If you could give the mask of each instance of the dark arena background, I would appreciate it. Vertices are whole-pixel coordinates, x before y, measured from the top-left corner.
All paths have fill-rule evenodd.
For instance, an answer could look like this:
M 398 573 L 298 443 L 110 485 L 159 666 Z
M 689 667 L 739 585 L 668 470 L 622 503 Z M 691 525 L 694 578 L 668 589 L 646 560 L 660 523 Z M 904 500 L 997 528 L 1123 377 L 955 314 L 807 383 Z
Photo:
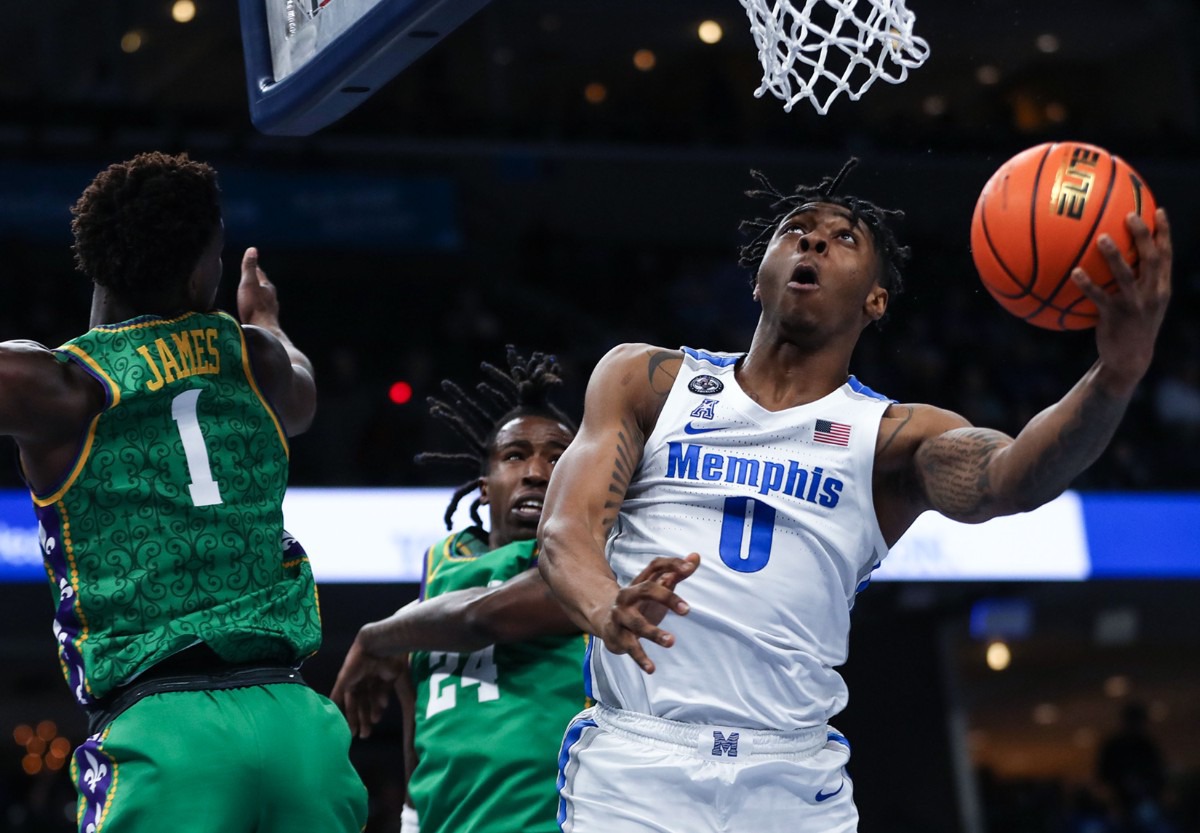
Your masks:
M 850 768 L 865 833 L 1110 833 L 1097 753 L 1130 704 L 1143 705 L 1167 770 L 1158 833 L 1200 832 L 1200 364 L 1200 54 L 1195 0 L 911 0 L 916 32 L 930 43 L 930 59 L 899 85 L 878 81 L 857 101 L 839 97 L 825 114 L 753 94 L 762 76 L 745 12 L 736 0 L 492 0 L 338 119 L 306 135 L 270 135 L 251 120 L 240 9 L 230 0 L 124 0 L 118 3 L 10 3 L 0 38 L 0 339 L 29 338 L 54 346 L 87 328 L 90 285 L 73 269 L 68 207 L 99 169 L 145 150 L 185 151 L 221 172 L 227 242 L 221 304 L 232 311 L 241 251 L 253 244 L 281 295 L 283 326 L 315 362 L 321 398 L 315 427 L 292 444 L 292 488 L 389 495 L 416 488 L 441 489 L 432 511 L 435 530 L 456 475 L 413 463 L 414 453 L 447 447 L 445 429 L 428 418 L 424 402 L 443 378 L 475 380 L 480 360 L 503 362 L 505 344 L 558 354 L 569 382 L 559 401 L 577 416 L 590 370 L 609 347 L 626 340 L 734 351 L 746 349 L 757 318 L 746 272 L 737 267 L 738 223 L 765 210 L 745 195 L 755 168 L 784 188 L 835 173 L 850 155 L 860 159 L 846 190 L 907 212 L 896 231 L 914 250 L 905 293 L 893 301 L 885 326 L 864 335 L 851 371 L 897 401 L 933 402 L 1010 434 L 1067 390 L 1095 358 L 1093 333 L 1041 331 L 1002 311 L 976 277 L 969 247 L 970 218 L 980 189 L 1003 160 L 1036 143 L 1065 140 L 1093 142 L 1128 160 L 1171 216 L 1175 249 L 1173 297 L 1153 365 L 1109 450 L 1072 486 L 1088 518 L 1083 546 L 1093 566 L 1072 577 L 1020 566 L 990 574 L 930 571 L 872 583 L 855 606 L 847 677 L 851 702 L 835 723 L 854 745 Z M 56 663 L 49 589 L 33 568 L 0 576 L 0 831 L 72 831 L 75 811 L 63 754 L 86 733 Z M 357 628 L 415 597 L 416 583 L 369 573 L 321 582 L 325 642 L 304 672 L 326 694 Z M 393 707 L 376 734 L 351 749 L 373 799 L 369 833 L 398 830 L 401 720 Z M 3 441 L 0 486 L 26 506 L 12 442 Z M 342 551 L 313 552 L 314 570 L 371 556 L 349 539 Z M 0 518 L 0 551 L 25 545 L 17 530 L 26 508 Z M 1031 541 L 1013 537 L 996 544 L 1018 566 Z M 971 565 L 972 546 L 958 547 L 950 561 Z M 348 513 L 329 520 L 348 527 L 361 521 Z

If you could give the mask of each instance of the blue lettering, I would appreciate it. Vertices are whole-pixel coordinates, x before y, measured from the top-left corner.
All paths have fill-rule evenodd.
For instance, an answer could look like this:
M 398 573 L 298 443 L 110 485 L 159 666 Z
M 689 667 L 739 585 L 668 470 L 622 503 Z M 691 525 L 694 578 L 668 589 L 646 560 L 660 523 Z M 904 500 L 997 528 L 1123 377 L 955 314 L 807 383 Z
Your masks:
M 715 730 L 713 732 L 714 743 L 711 755 L 720 756 L 724 754 L 730 757 L 737 757 L 737 748 L 740 737 L 740 732 L 731 732 L 727 739 L 721 731 Z
M 726 481 L 731 483 L 735 482 L 743 485 L 748 484 L 755 487 L 758 483 L 759 461 L 732 457 L 729 460 L 729 466 Z
M 807 470 L 803 469 L 796 461 L 789 461 L 787 480 L 784 488 L 784 492 L 799 498 L 803 498 L 803 491 L 807 482 L 808 474 Z
M 682 449 L 682 444 L 677 442 L 669 442 L 669 451 L 666 476 L 693 480 L 697 479 L 697 471 L 700 446 L 694 445 L 689 445 L 685 453 Z
M 813 470 L 813 477 L 810 483 L 805 499 L 815 503 L 823 472 L 822 468 L 818 467 Z
M 784 467 L 781 463 L 768 462 L 764 464 L 764 470 L 762 484 L 759 490 L 760 494 L 766 494 L 772 491 L 779 491 L 783 483 L 784 471 Z
M 840 498 L 840 494 L 844 486 L 843 482 L 834 478 L 830 478 L 825 481 L 821 496 L 818 503 L 823 506 L 831 509 L 836 507 Z
M 823 468 L 806 469 L 798 461 L 790 460 L 786 464 L 724 455 L 713 452 L 702 452 L 703 445 L 668 442 L 666 477 L 691 480 L 722 481 L 751 487 L 762 495 L 779 492 L 831 509 L 837 506 L 845 487 L 844 480 L 826 476 Z

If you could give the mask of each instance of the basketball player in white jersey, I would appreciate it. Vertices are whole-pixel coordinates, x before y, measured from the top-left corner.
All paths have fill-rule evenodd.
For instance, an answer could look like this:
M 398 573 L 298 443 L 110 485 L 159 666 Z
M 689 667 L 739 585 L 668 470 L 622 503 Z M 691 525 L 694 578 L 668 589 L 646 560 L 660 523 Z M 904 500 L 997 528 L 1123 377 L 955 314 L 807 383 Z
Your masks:
M 857 591 L 919 514 L 930 509 L 969 524 L 1032 509 L 1059 495 L 1105 449 L 1148 366 L 1170 294 L 1171 245 L 1166 213 L 1158 211 L 1154 233 L 1133 214 L 1128 221 L 1138 252 L 1138 266 L 1127 265 L 1107 236 L 1099 243 L 1119 289 L 1110 296 L 1078 270 L 1072 277 L 1099 308 L 1098 360 L 1066 395 L 1032 420 L 1015 439 L 928 404 L 899 404 L 871 391 L 848 373 L 851 355 L 863 328 L 883 317 L 907 256 L 887 225 L 892 212 L 836 192 L 853 159 L 836 176 L 784 196 L 757 174 L 778 217 L 746 224 L 759 233 L 742 251 L 762 313 L 747 353 L 721 353 L 626 343 L 611 350 L 596 367 L 588 386 L 581 430 L 555 468 L 541 523 L 541 572 L 576 623 L 593 635 L 585 668 L 589 695 L 598 702 L 570 724 L 560 757 L 560 827 L 567 833 L 750 831 L 841 833 L 858 830 L 847 742 L 828 722 L 847 704 L 846 686 L 835 668 L 847 660 L 850 611 Z

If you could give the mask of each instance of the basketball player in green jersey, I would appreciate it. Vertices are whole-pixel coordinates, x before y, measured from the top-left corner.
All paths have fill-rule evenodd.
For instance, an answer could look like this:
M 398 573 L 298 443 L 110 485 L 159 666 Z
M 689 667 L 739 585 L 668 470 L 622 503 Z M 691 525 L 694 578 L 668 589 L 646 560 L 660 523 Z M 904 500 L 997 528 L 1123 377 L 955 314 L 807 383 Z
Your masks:
M 25 340 L 0 344 L 0 433 L 15 438 L 37 516 L 45 564 L 57 603 L 54 626 L 63 674 L 88 716 L 90 736 L 73 754 L 80 833 L 361 831 L 366 819 L 366 791 L 348 759 L 349 729 L 333 704 L 305 685 L 296 667 L 320 645 L 320 622 L 313 577 L 302 548 L 282 530 L 282 501 L 288 474 L 288 437 L 307 429 L 316 409 L 311 364 L 280 329 L 275 289 L 258 266 L 257 250 L 246 250 L 238 292 L 240 323 L 214 306 L 222 265 L 223 232 L 216 171 L 185 156 L 148 153 L 109 167 L 95 178 L 72 209 L 76 264 L 94 283 L 90 330 L 54 350 Z
M 448 402 L 431 398 L 431 415 L 451 425 L 468 450 L 460 454 L 423 454 L 417 460 L 468 463 L 479 474 L 456 490 L 445 517 L 448 530 L 460 499 L 479 489 L 470 511 L 475 525 L 445 538 L 427 551 L 421 598 L 385 619 L 365 625 L 352 644 L 331 695 L 346 711 L 352 730 L 365 738 L 380 717 L 395 684 L 404 706 L 404 687 L 415 683 L 415 766 L 409 781 L 410 808 L 403 824 L 404 833 L 414 830 L 417 816 L 422 833 L 514 833 L 550 833 L 557 830 L 557 755 L 564 729 L 585 699 L 581 666 L 586 642 L 551 596 L 536 569 L 537 545 L 534 538 L 552 468 L 575 434 L 575 424 L 547 399 L 549 391 L 561 384 L 555 358 L 537 353 L 526 359 L 508 347 L 508 374 L 484 362 L 486 379 L 471 396 L 449 380 L 442 383 Z M 489 531 L 485 531 L 477 509 L 488 507 Z

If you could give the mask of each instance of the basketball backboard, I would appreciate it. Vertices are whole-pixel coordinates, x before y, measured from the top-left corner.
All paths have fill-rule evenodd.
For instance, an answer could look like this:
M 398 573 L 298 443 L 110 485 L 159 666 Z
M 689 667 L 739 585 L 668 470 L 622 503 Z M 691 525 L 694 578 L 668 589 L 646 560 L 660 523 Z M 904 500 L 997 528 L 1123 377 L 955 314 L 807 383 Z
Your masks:
M 243 44 L 251 120 L 265 134 L 299 136 L 309 135 L 344 116 L 486 4 L 489 0 L 239 0 Z

